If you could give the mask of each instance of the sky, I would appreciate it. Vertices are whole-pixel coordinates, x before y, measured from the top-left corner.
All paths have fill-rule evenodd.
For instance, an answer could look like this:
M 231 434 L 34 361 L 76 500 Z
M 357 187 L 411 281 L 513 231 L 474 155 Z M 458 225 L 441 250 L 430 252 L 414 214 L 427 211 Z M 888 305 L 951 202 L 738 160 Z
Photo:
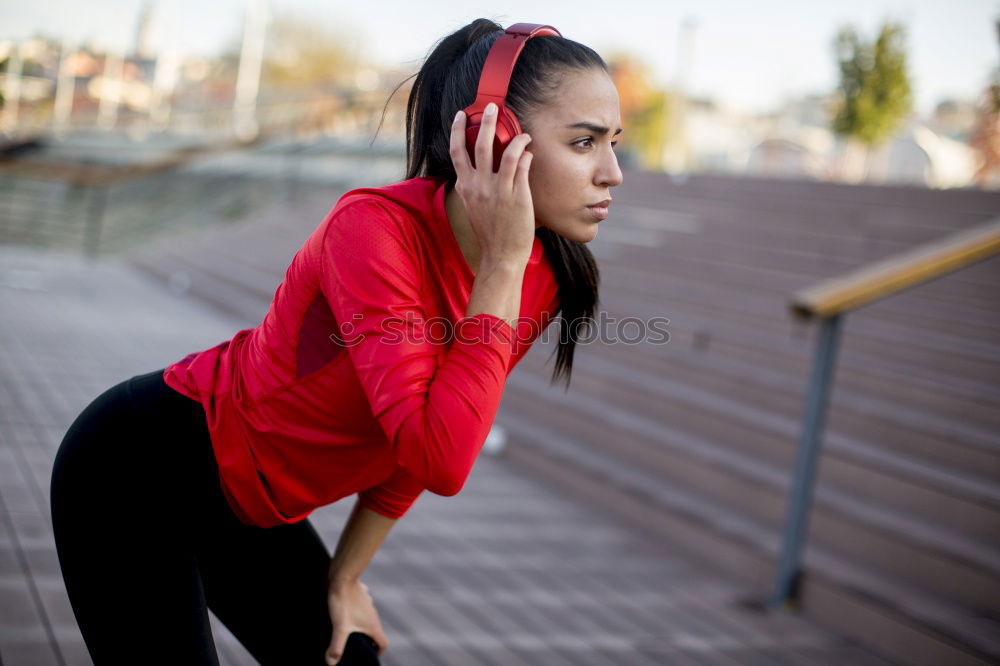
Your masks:
M 638 0 L 510 0 L 499 7 L 495 2 L 436 0 L 379 0 L 367 3 L 330 0 L 267 0 L 270 14 L 292 14 L 331 26 L 377 63 L 399 65 L 414 72 L 434 42 L 473 19 L 486 16 L 506 26 L 519 21 L 554 25 L 564 36 L 589 45 L 606 57 L 624 50 L 649 65 L 656 84 L 684 83 L 692 94 L 750 111 L 773 111 L 786 97 L 828 92 L 837 85 L 837 72 L 832 43 L 838 28 L 850 24 L 871 39 L 884 19 L 906 24 L 909 65 L 917 112 L 926 115 L 945 97 L 975 101 L 1000 61 L 996 21 L 1000 14 L 1000 0 L 704 0 L 681 2 Z M 19 39 L 42 32 L 62 39 L 91 40 L 106 47 L 124 49 L 132 44 L 142 0 L 0 0 L 0 39 Z M 210 54 L 239 40 L 247 0 L 154 0 L 151 46 L 155 49 Z M 689 24 L 689 49 L 680 48 L 683 24 Z

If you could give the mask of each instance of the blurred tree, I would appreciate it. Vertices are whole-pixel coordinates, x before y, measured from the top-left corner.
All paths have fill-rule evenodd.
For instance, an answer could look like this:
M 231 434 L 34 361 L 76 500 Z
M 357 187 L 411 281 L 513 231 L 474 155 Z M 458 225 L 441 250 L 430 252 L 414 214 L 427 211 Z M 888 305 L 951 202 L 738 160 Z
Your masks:
M 912 110 L 912 94 L 907 69 L 905 46 L 905 30 L 904 25 L 888 22 L 883 24 L 874 43 L 864 41 L 852 26 L 842 27 L 835 40 L 835 47 L 840 73 L 838 96 L 831 129 L 848 140 L 841 174 L 849 181 L 856 182 L 866 177 L 872 148 L 892 136 Z
M 668 107 L 666 103 L 664 91 L 655 88 L 650 82 L 652 77 L 649 68 L 630 55 L 619 53 L 609 57 L 608 62 L 612 77 L 619 93 L 623 126 L 623 151 L 626 161 L 633 156 L 643 168 L 656 169 L 661 167 L 664 142 L 667 138 Z
M 973 177 L 974 181 L 981 187 L 987 184 L 993 175 L 1000 170 L 1000 73 L 994 77 L 994 81 L 983 93 L 976 111 L 976 120 L 969 138 L 969 143 L 976 151 L 980 159 L 980 165 Z
M 353 87 L 356 74 L 360 64 L 361 51 L 356 35 L 330 27 L 313 19 L 285 14 L 275 16 L 270 23 L 268 31 L 268 43 L 262 70 L 262 85 L 270 84 L 279 87 L 310 87 L 322 85 Z
M 0 61 L 0 72 L 6 73 L 10 59 L 9 56 L 4 56 Z M 4 92 L 1 86 L 0 89 L 0 106 L 2 106 L 5 100 L 4 96 Z
M 376 112 L 377 96 L 380 79 L 378 70 L 368 65 L 362 32 L 347 25 L 332 25 L 316 16 L 287 13 L 275 14 L 269 21 L 260 77 L 260 98 L 257 121 L 269 132 L 293 132 L 305 135 L 337 129 L 344 131 L 364 128 Z M 235 43 L 230 51 L 239 54 L 239 46 Z
M 980 159 L 980 165 L 972 179 L 981 187 L 987 185 L 992 177 L 1000 170 L 1000 66 L 993 70 L 992 82 L 983 93 L 976 111 L 976 119 L 969 138 L 969 143 L 976 151 Z M 1000 18 L 996 18 L 995 23 L 998 39 L 1000 39 Z

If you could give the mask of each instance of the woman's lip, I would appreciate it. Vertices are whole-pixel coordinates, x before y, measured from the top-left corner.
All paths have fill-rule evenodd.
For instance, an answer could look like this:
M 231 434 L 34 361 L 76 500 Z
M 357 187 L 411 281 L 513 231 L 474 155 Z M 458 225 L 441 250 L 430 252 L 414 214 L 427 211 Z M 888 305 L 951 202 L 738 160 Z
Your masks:
M 605 219 L 608 215 L 608 206 L 588 206 L 588 208 L 592 213 L 596 217 L 601 220 Z

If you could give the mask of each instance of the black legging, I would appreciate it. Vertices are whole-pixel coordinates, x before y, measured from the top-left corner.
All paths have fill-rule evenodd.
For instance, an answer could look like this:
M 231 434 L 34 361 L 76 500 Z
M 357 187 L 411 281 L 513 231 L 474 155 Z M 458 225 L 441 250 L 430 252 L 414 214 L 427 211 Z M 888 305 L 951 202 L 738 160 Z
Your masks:
M 219 664 L 207 610 L 211 610 L 262 665 L 323 666 L 333 630 L 326 600 L 330 553 L 309 521 L 267 528 L 244 525 L 232 512 L 219 485 L 218 472 L 203 407 L 165 384 L 161 369 L 117 383 L 93 400 L 71 425 L 56 454 L 51 481 L 51 510 L 57 553 L 71 604 L 95 666 L 110 664 L 166 664 L 194 666 Z M 375 653 L 362 642 L 363 634 L 353 634 L 341 664 L 378 664 Z

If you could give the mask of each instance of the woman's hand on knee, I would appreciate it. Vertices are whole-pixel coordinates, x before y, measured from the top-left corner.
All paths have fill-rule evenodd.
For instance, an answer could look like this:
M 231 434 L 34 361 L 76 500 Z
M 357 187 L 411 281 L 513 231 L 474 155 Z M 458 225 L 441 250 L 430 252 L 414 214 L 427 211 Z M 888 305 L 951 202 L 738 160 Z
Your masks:
M 348 638 L 352 632 L 359 632 L 369 635 L 378 645 L 378 655 L 381 656 L 389 645 L 372 598 L 366 585 L 359 580 L 350 582 L 337 582 L 330 585 L 328 593 L 328 605 L 333 627 L 332 639 L 326 653 L 326 662 L 333 666 L 342 658 Z

